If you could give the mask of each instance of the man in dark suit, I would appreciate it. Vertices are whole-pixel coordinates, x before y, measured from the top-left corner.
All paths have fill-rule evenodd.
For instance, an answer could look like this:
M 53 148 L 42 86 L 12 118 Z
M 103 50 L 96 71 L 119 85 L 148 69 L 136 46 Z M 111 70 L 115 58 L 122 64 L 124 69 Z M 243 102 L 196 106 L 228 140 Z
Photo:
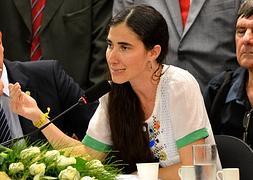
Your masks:
M 49 106 L 51 110 L 49 116 L 53 118 L 77 102 L 80 97 L 85 93 L 73 79 L 65 73 L 65 71 L 60 66 L 58 61 L 51 60 L 34 62 L 20 62 L 16 61 L 12 62 L 3 58 L 2 35 L 0 31 L 0 82 L 0 91 L 3 93 L 0 97 L 0 104 L 2 105 L 8 120 L 8 124 L 11 130 L 12 138 L 21 136 L 24 134 L 30 133 L 36 129 L 32 123 L 22 117 L 19 117 L 10 111 L 8 102 L 9 98 L 8 83 L 12 83 L 19 82 L 23 91 L 29 93 L 37 102 L 39 107 L 45 112 Z M 85 134 L 89 121 L 93 114 L 97 106 L 97 103 L 93 103 L 85 106 L 78 106 L 61 118 L 57 120 L 55 124 L 68 135 L 77 137 L 81 140 Z M 31 138 L 31 142 L 44 137 L 41 133 L 36 133 Z
M 89 87 L 105 78 L 105 74 L 107 71 L 107 66 L 105 58 L 105 51 L 107 46 L 106 39 L 106 28 L 107 24 L 111 18 L 112 8 L 113 1 L 109 0 L 47 0 L 43 11 L 43 15 L 41 27 L 39 34 L 40 38 L 40 44 L 43 59 L 55 59 L 59 60 L 66 72 L 84 89 Z M 30 57 L 32 36 L 31 0 L 0 0 L 0 28 L 3 33 L 3 44 L 5 48 L 5 58 L 12 60 L 29 61 Z

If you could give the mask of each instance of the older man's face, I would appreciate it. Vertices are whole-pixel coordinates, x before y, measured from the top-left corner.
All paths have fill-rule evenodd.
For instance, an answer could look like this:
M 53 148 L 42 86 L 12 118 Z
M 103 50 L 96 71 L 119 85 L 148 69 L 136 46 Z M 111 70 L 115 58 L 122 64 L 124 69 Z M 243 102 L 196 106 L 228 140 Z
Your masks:
M 240 65 L 241 66 L 250 70 L 253 70 L 253 16 L 252 16 L 248 18 L 246 18 L 242 17 L 238 18 L 236 26 L 236 37 L 235 35 L 236 43 L 236 53 L 238 62 Z

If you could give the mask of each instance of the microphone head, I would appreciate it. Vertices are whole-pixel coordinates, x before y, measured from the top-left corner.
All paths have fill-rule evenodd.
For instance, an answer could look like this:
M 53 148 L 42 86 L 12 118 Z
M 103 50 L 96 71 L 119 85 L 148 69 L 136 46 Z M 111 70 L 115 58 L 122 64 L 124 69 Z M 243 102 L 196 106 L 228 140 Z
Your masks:
M 99 99 L 101 97 L 107 93 L 111 91 L 112 87 L 111 88 L 111 83 L 109 81 L 105 80 L 106 81 L 103 81 L 93 86 L 85 91 L 85 95 L 84 97 L 87 102 L 87 103 L 91 102 L 95 102 L 94 101 Z

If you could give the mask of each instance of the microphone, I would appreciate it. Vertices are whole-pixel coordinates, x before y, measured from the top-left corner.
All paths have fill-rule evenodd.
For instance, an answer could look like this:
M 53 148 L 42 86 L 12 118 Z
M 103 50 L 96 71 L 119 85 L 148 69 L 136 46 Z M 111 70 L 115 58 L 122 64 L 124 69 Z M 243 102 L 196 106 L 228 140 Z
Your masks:
M 95 102 L 93 101 L 97 100 L 104 95 L 110 91 L 111 91 L 112 87 L 112 82 L 110 81 L 105 81 L 107 80 L 103 81 L 93 86 L 86 91 L 84 96 L 83 96 L 78 100 L 85 104 L 92 102 Z
M 107 93 L 111 91 L 112 87 L 112 82 L 110 81 L 106 81 L 106 80 L 97 84 L 86 90 L 84 95 L 80 97 L 78 101 L 70 107 L 55 117 L 49 122 L 45 124 L 39 128 L 21 137 L 14 138 L 1 143 L 2 146 L 7 146 L 11 144 L 13 144 L 13 142 L 23 139 L 32 135 L 43 130 L 45 128 L 52 123 L 57 120 L 65 114 L 70 111 L 78 105 L 83 105 L 94 102 Z

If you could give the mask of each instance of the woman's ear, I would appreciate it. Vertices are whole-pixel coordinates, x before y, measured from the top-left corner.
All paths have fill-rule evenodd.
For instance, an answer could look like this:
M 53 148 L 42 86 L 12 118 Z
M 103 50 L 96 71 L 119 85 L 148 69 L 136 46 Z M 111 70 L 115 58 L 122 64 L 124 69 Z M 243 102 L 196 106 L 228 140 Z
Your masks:
M 160 54 L 161 52 L 161 46 L 160 45 L 156 45 L 150 50 L 149 51 L 149 59 L 152 61 L 156 60 Z

